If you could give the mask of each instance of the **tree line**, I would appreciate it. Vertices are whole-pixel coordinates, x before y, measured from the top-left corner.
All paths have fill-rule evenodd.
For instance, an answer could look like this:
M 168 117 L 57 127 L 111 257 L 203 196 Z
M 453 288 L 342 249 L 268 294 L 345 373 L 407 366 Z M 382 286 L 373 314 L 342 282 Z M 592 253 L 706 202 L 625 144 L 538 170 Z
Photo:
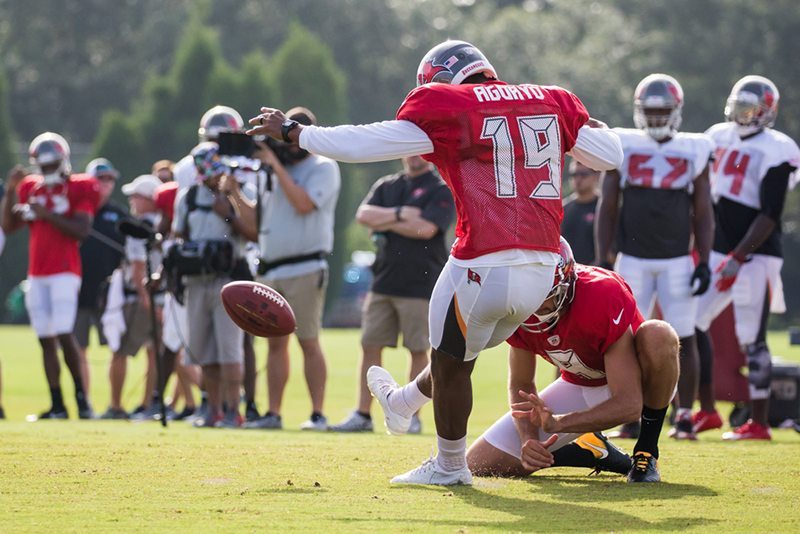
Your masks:
M 686 95 L 683 130 L 700 131 L 723 119 L 722 110 L 732 83 L 745 74 L 762 74 L 772 79 L 782 92 L 777 128 L 800 140 L 800 72 L 794 66 L 794 50 L 800 49 L 800 12 L 792 0 L 755 1 L 731 0 L 640 2 L 633 0 L 501 0 L 489 1 L 445 0 L 372 2 L 364 0 L 297 0 L 289 3 L 278 0 L 130 0 L 122 3 L 99 0 L 31 0 L 0 3 L 0 45 L 5 79 L 0 74 L 0 165 L 7 169 L 15 162 L 14 143 L 25 144 L 44 129 L 62 132 L 70 141 L 91 143 L 93 155 L 107 156 L 123 171 L 123 182 L 145 172 L 156 158 L 179 159 L 196 141 L 197 121 L 204 110 L 217 102 L 232 106 L 248 117 L 264 104 L 286 107 L 302 103 L 315 111 L 323 124 L 389 119 L 414 83 L 414 73 L 422 54 L 432 45 L 448 37 L 467 39 L 481 47 L 506 81 L 563 85 L 579 95 L 594 116 L 613 125 L 632 126 L 632 91 L 639 79 L 652 72 L 667 72 L 682 82 Z M 335 276 L 354 248 L 367 244 L 364 231 L 352 223 L 355 208 L 375 178 L 397 168 L 391 164 L 343 167 L 344 187 L 337 212 Z M 790 314 L 800 318 L 800 200 L 797 191 L 789 196 L 785 213 L 786 264 L 784 270 Z M 24 275 L 24 235 L 12 238 L 0 263 L 0 300 Z

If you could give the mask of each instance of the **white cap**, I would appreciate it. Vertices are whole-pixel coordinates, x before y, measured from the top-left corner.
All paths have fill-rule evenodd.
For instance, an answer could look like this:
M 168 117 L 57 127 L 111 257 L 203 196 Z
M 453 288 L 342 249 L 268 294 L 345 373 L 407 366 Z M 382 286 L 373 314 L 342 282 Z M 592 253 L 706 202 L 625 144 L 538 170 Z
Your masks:
M 145 174 L 137 177 L 131 182 L 124 185 L 121 188 L 124 195 L 128 196 L 137 195 L 148 198 L 154 198 L 156 190 L 162 183 L 160 179 L 153 175 Z

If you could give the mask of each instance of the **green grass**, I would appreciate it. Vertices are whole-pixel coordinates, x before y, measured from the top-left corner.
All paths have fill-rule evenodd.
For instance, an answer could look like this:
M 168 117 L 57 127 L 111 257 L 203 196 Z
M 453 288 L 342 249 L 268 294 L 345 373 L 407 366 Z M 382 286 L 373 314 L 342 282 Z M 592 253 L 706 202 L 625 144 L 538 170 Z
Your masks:
M 673 442 L 664 437 L 661 446 L 662 485 L 632 486 L 616 475 L 586 476 L 588 470 L 558 469 L 521 480 L 477 479 L 472 488 L 391 487 L 387 479 L 420 463 L 430 452 L 434 441 L 430 407 L 423 412 L 424 436 L 391 437 L 378 432 L 367 435 L 308 434 L 295 430 L 310 412 L 298 353 L 293 354 L 293 371 L 285 402 L 285 431 L 194 430 L 178 422 L 165 429 L 154 423 L 81 421 L 24 423 L 24 415 L 46 408 L 47 396 L 37 343 L 28 328 L 0 327 L 0 360 L 3 366 L 3 399 L 9 420 L 0 423 L 0 532 L 37 531 L 297 531 L 530 531 L 553 532 L 662 531 L 799 532 L 800 524 L 800 437 L 792 430 L 775 430 L 773 443 L 721 443 L 718 433 L 704 434 L 698 443 Z M 322 339 L 330 361 L 326 413 L 334 422 L 353 408 L 358 341 L 356 331 L 325 331 Z M 469 427 L 472 439 L 505 410 L 505 349 L 495 349 L 480 356 L 475 374 L 475 406 Z M 108 398 L 106 374 L 107 352 L 94 346 L 90 351 L 93 374 L 92 394 L 97 408 L 104 408 Z M 142 357 L 131 364 L 126 404 L 131 409 L 141 397 Z M 786 333 L 774 333 L 769 340 L 775 353 L 800 362 L 800 349 L 788 345 Z M 402 351 L 388 351 L 384 361 L 397 377 L 404 373 L 408 360 Z M 553 373 L 543 364 L 540 373 L 543 384 Z M 265 347 L 258 343 L 259 365 L 263 368 Z M 263 374 L 259 376 L 259 400 L 265 397 Z M 621 440 L 619 444 L 629 449 L 633 442 Z M 65 393 L 73 391 L 64 376 Z

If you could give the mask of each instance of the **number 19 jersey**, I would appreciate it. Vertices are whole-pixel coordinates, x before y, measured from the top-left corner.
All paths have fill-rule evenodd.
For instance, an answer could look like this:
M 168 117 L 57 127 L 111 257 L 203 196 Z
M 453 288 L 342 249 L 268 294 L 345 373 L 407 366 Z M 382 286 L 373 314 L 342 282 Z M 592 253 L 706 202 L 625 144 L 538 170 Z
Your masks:
M 526 249 L 558 252 L 562 213 L 561 190 L 561 172 L 564 154 L 574 147 L 580 128 L 588 121 L 588 112 L 576 96 L 562 88 L 527 84 L 511 85 L 498 81 L 484 83 L 456 85 L 429 84 L 413 89 L 397 112 L 397 119 L 413 122 L 426 133 L 432 142 L 434 150 L 423 157 L 435 165 L 452 191 L 457 211 L 456 239 L 451 252 L 455 258 L 465 260 L 506 249 Z

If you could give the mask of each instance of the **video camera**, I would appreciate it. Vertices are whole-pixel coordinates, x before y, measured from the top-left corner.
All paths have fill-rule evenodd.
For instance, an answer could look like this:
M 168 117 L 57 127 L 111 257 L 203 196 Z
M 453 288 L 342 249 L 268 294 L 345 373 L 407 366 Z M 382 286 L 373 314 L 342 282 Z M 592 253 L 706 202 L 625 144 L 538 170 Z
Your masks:
M 244 133 L 238 132 L 223 131 L 218 134 L 219 155 L 224 156 L 240 156 L 253 159 L 253 155 L 258 149 L 256 142 L 265 142 L 269 148 L 273 150 L 281 163 L 285 165 L 292 163 L 291 157 L 287 150 L 288 144 L 281 142 L 270 137 L 260 136 L 250 136 Z

